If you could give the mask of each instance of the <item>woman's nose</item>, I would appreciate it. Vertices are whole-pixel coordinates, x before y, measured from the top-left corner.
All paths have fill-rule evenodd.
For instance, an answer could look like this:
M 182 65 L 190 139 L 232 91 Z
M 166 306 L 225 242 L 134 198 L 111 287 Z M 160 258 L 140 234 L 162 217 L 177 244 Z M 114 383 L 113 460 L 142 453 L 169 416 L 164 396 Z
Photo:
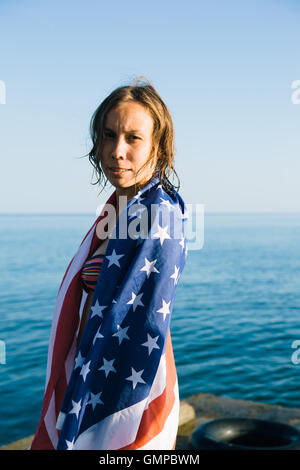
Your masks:
M 116 158 L 126 158 L 126 144 L 123 138 L 121 137 L 115 139 L 115 143 L 113 147 L 112 154 L 113 157 Z

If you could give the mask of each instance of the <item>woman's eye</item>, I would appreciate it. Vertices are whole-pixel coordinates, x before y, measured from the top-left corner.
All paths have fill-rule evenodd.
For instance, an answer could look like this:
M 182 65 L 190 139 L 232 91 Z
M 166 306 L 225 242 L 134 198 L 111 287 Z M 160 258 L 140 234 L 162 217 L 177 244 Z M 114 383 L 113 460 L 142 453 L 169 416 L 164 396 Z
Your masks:
M 112 133 L 107 131 L 104 131 L 104 137 L 111 138 L 109 137 L 113 137 Z
M 114 138 L 115 136 L 112 132 L 108 131 L 104 131 L 103 134 L 105 138 Z M 132 135 L 128 136 L 128 139 L 131 140 L 137 140 L 141 139 L 139 137 L 134 135 Z

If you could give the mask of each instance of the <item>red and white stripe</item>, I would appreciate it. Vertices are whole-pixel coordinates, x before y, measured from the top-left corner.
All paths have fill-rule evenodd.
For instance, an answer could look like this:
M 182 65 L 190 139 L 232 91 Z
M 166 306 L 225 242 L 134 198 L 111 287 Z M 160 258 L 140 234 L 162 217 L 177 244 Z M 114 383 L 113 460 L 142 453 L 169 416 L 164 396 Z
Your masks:
M 72 449 L 136 450 L 157 449 L 163 450 L 175 449 L 176 439 L 179 417 L 179 396 L 177 376 L 171 340 L 170 331 L 168 332 L 165 352 L 162 356 L 149 396 L 139 403 L 111 415 L 79 435 Z M 76 354 L 77 336 L 79 329 L 81 317 L 87 294 L 83 288 L 80 279 L 80 271 L 87 258 L 93 254 L 100 244 L 96 232 L 96 227 L 99 221 L 105 216 L 105 206 L 102 212 L 84 238 L 77 252 L 69 264 L 60 286 L 55 307 L 49 344 L 45 392 L 41 417 L 30 450 L 55 450 L 57 446 L 60 432 L 57 428 L 57 421 L 64 396 L 72 371 Z M 117 204 L 115 191 L 108 200 L 107 204 Z

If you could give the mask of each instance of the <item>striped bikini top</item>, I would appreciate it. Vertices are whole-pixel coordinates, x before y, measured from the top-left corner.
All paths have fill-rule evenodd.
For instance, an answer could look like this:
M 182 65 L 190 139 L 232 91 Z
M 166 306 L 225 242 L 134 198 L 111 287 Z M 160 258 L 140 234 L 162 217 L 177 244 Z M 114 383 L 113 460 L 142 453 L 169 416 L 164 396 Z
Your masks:
M 88 258 L 81 270 L 81 278 L 83 282 L 85 290 L 89 292 L 90 291 L 94 291 L 96 286 L 101 267 L 104 257 L 105 256 L 97 254 Z

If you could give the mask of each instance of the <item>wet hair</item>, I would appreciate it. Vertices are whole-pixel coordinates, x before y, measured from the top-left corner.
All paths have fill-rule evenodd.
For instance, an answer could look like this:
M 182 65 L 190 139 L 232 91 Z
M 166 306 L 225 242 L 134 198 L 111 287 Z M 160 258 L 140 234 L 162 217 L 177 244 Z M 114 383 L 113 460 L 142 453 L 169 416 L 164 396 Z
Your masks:
M 152 177 L 154 173 L 159 177 L 160 182 L 166 191 L 179 190 L 180 185 L 180 181 L 174 167 L 174 129 L 171 115 L 166 105 L 154 87 L 146 77 L 138 77 L 131 85 L 121 86 L 112 91 L 103 101 L 93 113 L 90 124 L 90 134 L 93 144 L 92 148 L 88 154 L 89 160 L 92 165 L 97 177 L 96 182 L 91 184 L 99 184 L 101 189 L 99 195 L 107 184 L 107 180 L 101 167 L 101 156 L 103 137 L 103 131 L 106 117 L 108 112 L 119 105 L 130 102 L 136 102 L 142 105 L 151 115 L 153 119 L 153 124 L 152 147 L 149 157 L 142 167 L 140 168 L 135 177 L 154 159 L 154 167 Z M 147 182 L 145 181 L 136 182 L 137 191 Z M 174 185 L 170 178 L 174 179 L 175 174 L 178 184 Z

